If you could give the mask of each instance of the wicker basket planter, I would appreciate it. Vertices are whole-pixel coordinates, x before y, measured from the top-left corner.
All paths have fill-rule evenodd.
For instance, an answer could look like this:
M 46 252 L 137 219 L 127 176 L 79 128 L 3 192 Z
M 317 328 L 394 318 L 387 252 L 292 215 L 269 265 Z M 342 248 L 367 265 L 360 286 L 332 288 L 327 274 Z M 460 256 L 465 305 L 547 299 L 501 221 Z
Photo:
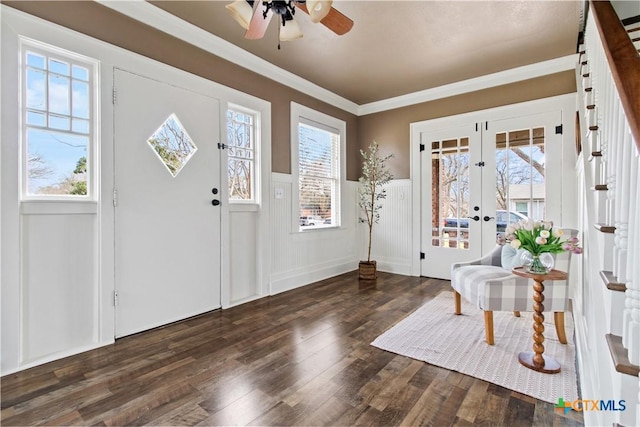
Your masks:
M 377 277 L 377 261 L 372 261 L 368 262 L 366 261 L 359 261 L 359 278 L 365 280 L 375 280 Z

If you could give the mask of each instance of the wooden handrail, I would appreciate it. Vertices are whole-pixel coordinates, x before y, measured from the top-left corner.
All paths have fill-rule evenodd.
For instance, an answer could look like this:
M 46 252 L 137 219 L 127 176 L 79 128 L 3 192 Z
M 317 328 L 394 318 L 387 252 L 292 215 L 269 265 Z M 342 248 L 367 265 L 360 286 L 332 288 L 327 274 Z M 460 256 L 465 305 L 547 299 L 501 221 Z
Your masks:
M 638 150 L 640 150 L 640 58 L 612 5 L 609 1 L 590 0 L 590 8 L 594 16 L 607 59 L 619 94 L 624 111 L 630 126 L 631 132 L 635 140 Z

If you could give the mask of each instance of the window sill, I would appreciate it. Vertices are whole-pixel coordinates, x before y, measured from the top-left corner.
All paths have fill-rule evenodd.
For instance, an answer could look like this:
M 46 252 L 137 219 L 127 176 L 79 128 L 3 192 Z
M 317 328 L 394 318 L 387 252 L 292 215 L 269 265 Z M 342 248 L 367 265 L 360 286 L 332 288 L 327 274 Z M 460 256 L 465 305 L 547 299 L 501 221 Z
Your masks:
M 347 230 L 347 228 L 343 226 L 331 226 L 327 227 L 316 228 L 302 229 L 304 230 L 297 229 L 289 233 L 294 236 L 311 236 L 317 236 L 319 237 L 330 236 L 336 233 L 343 232 Z

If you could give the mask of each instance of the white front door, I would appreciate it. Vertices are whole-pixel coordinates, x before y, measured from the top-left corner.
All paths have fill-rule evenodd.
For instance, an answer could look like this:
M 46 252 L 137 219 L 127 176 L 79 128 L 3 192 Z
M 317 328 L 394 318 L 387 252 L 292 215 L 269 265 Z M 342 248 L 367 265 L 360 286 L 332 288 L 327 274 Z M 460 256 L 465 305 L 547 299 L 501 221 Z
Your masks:
M 219 200 L 221 182 L 219 161 L 220 119 L 218 100 L 172 82 L 163 82 L 117 69 L 113 73 L 116 87 L 114 162 L 116 328 L 116 337 L 121 337 L 209 311 L 220 307 L 221 214 L 219 205 L 213 205 L 213 200 Z M 195 77 L 187 76 L 178 83 L 185 87 Z
M 443 129 L 425 130 L 420 133 L 421 144 L 427 153 L 421 156 L 421 248 L 425 256 L 421 263 L 421 275 L 449 279 L 451 263 L 475 260 L 487 253 L 496 245 L 497 237 L 504 232 L 507 225 L 528 217 L 535 220 L 560 218 L 562 136 L 555 133 L 555 127 L 561 120 L 560 112 L 554 112 L 459 125 Z

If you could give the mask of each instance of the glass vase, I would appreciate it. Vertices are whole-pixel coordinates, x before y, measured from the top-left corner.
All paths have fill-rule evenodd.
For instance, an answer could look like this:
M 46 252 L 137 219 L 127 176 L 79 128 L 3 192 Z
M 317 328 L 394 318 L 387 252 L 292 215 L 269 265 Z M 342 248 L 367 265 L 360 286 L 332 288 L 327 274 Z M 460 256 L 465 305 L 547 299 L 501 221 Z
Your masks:
M 521 257 L 523 265 L 526 271 L 533 274 L 547 274 L 554 266 L 554 259 L 551 253 L 545 252 L 538 255 L 534 255 L 527 251 L 523 251 Z

